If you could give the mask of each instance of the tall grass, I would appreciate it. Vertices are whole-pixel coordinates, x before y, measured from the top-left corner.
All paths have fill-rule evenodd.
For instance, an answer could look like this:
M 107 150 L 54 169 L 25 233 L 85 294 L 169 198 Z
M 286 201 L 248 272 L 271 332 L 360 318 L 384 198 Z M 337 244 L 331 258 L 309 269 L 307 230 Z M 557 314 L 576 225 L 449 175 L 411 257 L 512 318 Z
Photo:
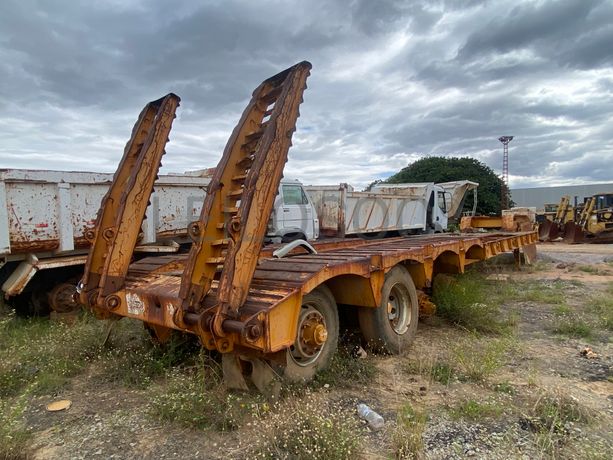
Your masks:
M 471 272 L 464 275 L 451 276 L 445 275 L 440 275 L 435 278 L 433 289 L 433 300 L 437 307 L 437 314 L 446 318 L 453 323 L 473 332 L 491 334 L 499 334 L 509 332 L 516 321 L 515 317 L 507 312 L 502 313 L 501 306 L 504 296 L 502 292 L 505 288 L 503 283 L 493 283 L 485 280 L 483 276 L 475 272 Z

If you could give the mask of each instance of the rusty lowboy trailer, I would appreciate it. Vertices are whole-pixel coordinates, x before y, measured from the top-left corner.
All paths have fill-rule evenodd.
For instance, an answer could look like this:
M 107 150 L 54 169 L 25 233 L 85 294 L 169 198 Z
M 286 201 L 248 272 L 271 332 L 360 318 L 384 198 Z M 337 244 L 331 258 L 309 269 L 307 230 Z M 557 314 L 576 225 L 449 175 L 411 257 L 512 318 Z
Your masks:
M 131 317 L 143 321 L 161 342 L 175 329 L 197 335 L 205 348 L 222 352 L 224 372 L 234 386 L 245 387 L 243 376 L 248 370 L 254 383 L 262 389 L 276 372 L 292 379 L 308 379 L 325 366 L 336 350 L 339 334 L 339 304 L 353 306 L 346 310 L 358 316 L 362 334 L 373 346 L 396 354 L 407 347 L 415 337 L 419 312 L 418 290 L 427 290 L 437 272 L 460 273 L 468 265 L 504 252 L 533 248 L 538 238 L 535 232 L 478 235 L 443 235 L 393 238 L 374 241 L 336 240 L 309 245 L 294 241 L 288 249 L 262 248 L 266 228 L 287 155 L 311 64 L 304 61 L 265 81 L 258 87 L 231 136 L 209 186 L 200 219 L 188 227 L 193 240 L 190 254 L 150 257 L 131 263 L 131 257 L 179 98 L 172 94 L 146 105 L 134 129 L 111 188 L 102 203 L 95 227 L 90 233 L 93 243 L 79 289 L 81 302 L 101 317 Z

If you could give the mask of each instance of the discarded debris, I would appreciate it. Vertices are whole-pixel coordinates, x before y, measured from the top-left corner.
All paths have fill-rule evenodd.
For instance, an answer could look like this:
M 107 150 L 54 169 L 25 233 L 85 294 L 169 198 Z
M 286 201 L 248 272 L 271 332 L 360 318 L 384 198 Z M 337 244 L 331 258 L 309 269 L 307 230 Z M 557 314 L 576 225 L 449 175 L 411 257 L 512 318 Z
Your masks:
M 365 359 L 367 356 L 368 355 L 366 351 L 360 346 L 359 346 L 355 353 L 358 358 Z
M 46 410 L 50 412 L 57 412 L 67 410 L 71 407 L 72 402 L 70 400 L 64 399 L 65 400 L 60 400 L 54 401 L 50 403 L 46 406 Z
M 599 357 L 599 355 L 590 348 L 592 347 L 584 347 L 580 352 L 581 355 L 588 359 L 598 359 Z
M 383 417 L 373 410 L 370 407 L 363 403 L 359 403 L 357 407 L 358 416 L 367 422 L 372 430 L 377 431 L 383 428 L 385 423 Z
M 509 279 L 509 275 L 507 274 L 491 274 L 486 277 L 487 280 L 500 281 L 506 281 Z

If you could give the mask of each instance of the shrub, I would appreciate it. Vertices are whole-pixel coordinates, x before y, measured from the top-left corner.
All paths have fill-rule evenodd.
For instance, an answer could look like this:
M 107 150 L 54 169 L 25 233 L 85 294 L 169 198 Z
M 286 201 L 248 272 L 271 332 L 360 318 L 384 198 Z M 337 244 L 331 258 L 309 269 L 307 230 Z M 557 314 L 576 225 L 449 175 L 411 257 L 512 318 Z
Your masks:
M 513 324 L 512 318 L 504 316 L 499 309 L 500 299 L 492 295 L 492 283 L 488 282 L 474 273 L 459 275 L 455 277 L 438 275 L 434 281 L 433 300 L 437 307 L 437 314 L 470 331 L 481 333 L 492 333 L 497 334 L 507 332 Z

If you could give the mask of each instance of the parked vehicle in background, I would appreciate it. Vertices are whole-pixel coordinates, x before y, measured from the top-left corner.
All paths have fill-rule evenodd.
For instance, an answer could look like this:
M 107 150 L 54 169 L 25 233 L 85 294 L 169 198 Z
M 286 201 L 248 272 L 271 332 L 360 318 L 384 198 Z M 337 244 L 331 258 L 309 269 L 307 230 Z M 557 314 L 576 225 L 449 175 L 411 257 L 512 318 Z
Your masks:
M 468 181 L 460 181 L 441 184 L 429 183 L 399 184 L 387 184 L 375 186 L 370 192 L 356 192 L 353 187 L 347 184 L 315 186 L 303 186 L 314 206 L 319 221 L 320 235 L 339 237 L 358 235 L 366 238 L 383 236 L 390 232 L 396 232 L 406 235 L 410 234 L 439 233 L 447 231 L 450 219 L 455 223 L 461 214 L 465 199 L 468 192 L 477 188 L 479 184 Z
M 48 311 L 49 307 L 57 311 L 64 311 L 75 307 L 72 297 L 78 277 L 82 272 L 90 244 L 87 232 L 94 224 L 100 203 L 113 179 L 113 174 L 103 173 L 14 169 L 0 169 L 0 282 L 5 299 L 19 311 L 40 314 Z M 187 242 L 187 224 L 198 218 L 209 179 L 188 174 L 160 175 L 142 226 L 137 254 L 168 252 L 177 252 L 180 243 Z

